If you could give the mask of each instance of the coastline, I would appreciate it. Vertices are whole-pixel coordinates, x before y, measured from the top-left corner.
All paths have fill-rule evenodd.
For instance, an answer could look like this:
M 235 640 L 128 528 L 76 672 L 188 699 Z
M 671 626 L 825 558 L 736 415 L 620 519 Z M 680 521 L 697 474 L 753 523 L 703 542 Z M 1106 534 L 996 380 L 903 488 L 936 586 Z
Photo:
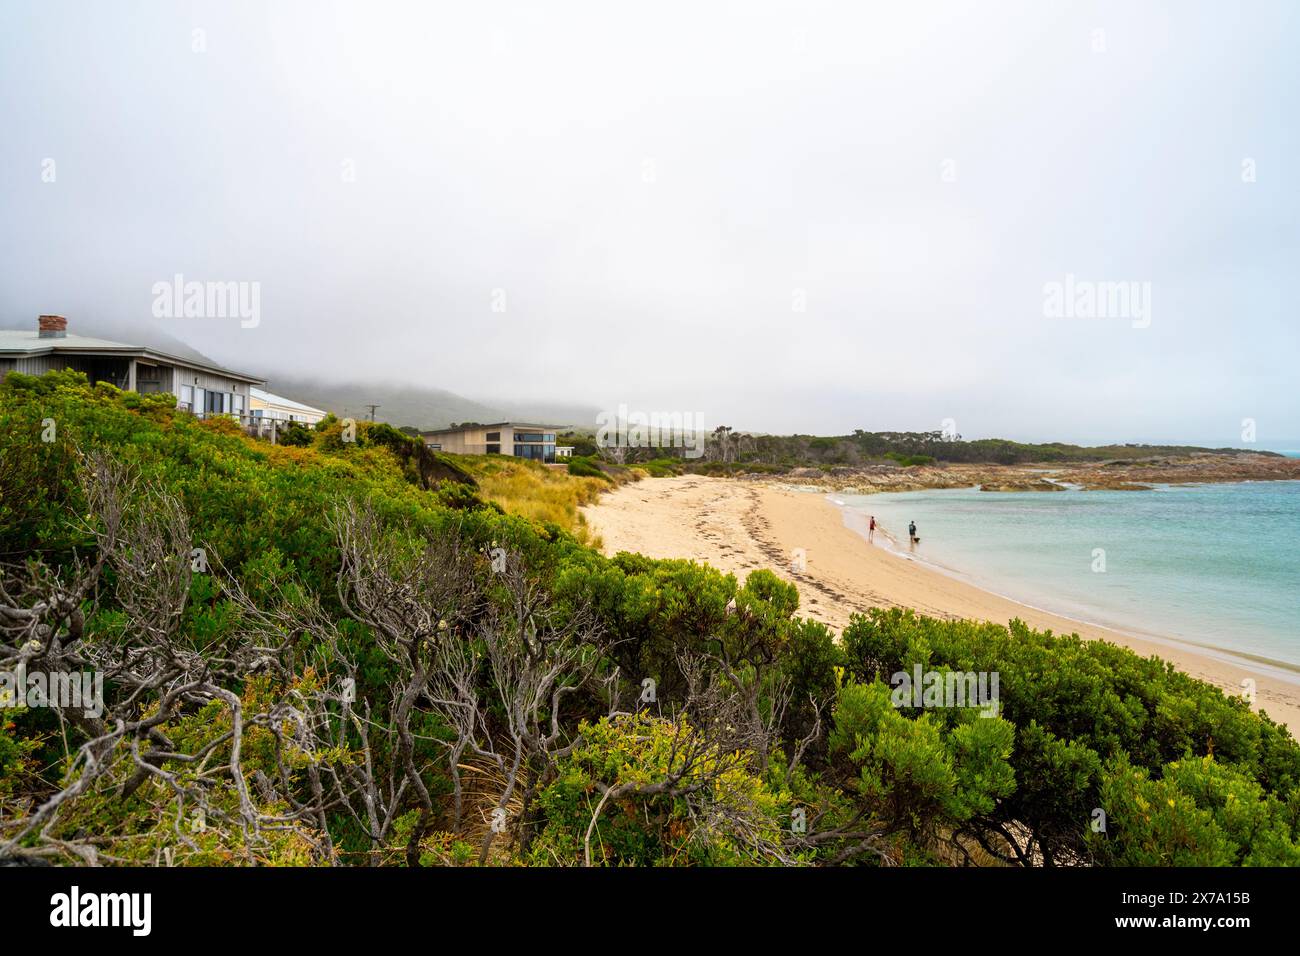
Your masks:
M 965 570 L 951 567 L 924 552 L 908 553 L 882 521 L 877 521 L 877 540 L 884 539 L 886 549 L 896 556 L 913 561 L 939 574 L 971 585 L 995 596 L 1032 610 L 1053 615 L 1076 624 L 1108 631 L 1120 637 L 1128 636 L 1174 648 L 1201 653 L 1238 666 L 1274 675 L 1300 685 L 1300 663 L 1271 657 L 1260 653 L 1211 644 L 1156 628 L 1143 627 L 1118 615 L 1094 616 L 1097 612 L 1043 595 L 1041 600 L 1003 593 L 995 582 Z M 860 506 L 836 500 L 836 493 L 827 493 L 821 496 L 842 512 L 845 524 L 866 540 L 867 522 Z M 1264 483 L 1246 479 L 1238 484 Z M 792 490 L 816 491 L 819 489 L 802 489 L 796 486 Z
M 979 487 L 987 492 L 1022 491 L 1053 492 L 1069 486 L 1088 490 L 1145 491 L 1159 485 L 1228 484 L 1252 481 L 1300 480 L 1300 459 L 1277 453 L 1266 454 L 1206 452 L 1125 460 L 1007 464 L 982 464 L 937 462 L 907 467 L 900 465 L 853 465 L 794 468 L 782 477 L 791 484 L 844 494 L 865 494 Z M 763 476 L 756 480 L 771 481 L 771 477 Z
M 1256 681 L 1256 707 L 1296 732 L 1300 725 L 1300 675 L 1279 664 L 1240 657 L 1225 649 L 1201 647 L 1130 626 L 1119 628 L 1075 619 L 1002 596 L 889 547 L 866 541 L 865 530 L 853 527 L 857 513 L 828 499 L 825 488 L 802 490 L 779 484 L 690 475 L 642 480 L 607 492 L 597 504 L 581 508 L 591 530 L 601 538 L 605 552 L 632 551 L 658 558 L 692 558 L 741 577 L 758 568 L 768 568 L 800 589 L 800 613 L 840 631 L 852 615 L 874 607 L 904 606 L 934 617 L 987 620 L 1003 623 L 1017 617 L 1036 629 L 1108 641 L 1147 656 L 1156 655 L 1189 674 L 1238 695 L 1244 679 Z M 791 556 L 801 548 L 807 564 L 802 572 L 791 570 Z

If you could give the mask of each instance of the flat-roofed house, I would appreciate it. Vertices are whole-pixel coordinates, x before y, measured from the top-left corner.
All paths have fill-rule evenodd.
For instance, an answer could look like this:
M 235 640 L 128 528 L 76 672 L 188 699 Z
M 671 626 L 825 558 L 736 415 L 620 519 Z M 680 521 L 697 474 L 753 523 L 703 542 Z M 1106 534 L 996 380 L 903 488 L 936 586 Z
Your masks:
M 68 334 L 66 318 L 42 314 L 34 330 L 0 330 L 0 377 L 11 371 L 38 376 L 52 370 L 71 369 L 83 372 L 92 383 L 107 382 L 123 390 L 146 394 L 166 392 L 176 396 L 178 406 L 200 415 L 227 414 L 248 417 L 250 387 L 264 383 L 259 378 L 191 358 L 185 358 L 147 347 L 76 335 Z
M 250 407 L 252 420 L 274 420 L 284 422 L 295 422 L 307 425 L 314 425 L 325 417 L 326 411 L 253 387 L 250 391 Z
M 501 422 L 483 425 L 475 423 L 419 433 L 427 446 L 433 450 L 456 454 L 501 454 L 554 464 L 556 457 L 556 426 L 513 422 Z

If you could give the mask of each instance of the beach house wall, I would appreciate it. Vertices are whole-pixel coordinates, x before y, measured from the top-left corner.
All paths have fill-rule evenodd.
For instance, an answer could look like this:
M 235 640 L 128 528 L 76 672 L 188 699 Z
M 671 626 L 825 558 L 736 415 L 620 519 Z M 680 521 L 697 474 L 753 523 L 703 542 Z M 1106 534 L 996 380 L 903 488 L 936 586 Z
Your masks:
M 327 413 L 322 410 L 255 387 L 250 389 L 251 414 L 253 419 L 272 420 L 313 425 L 321 421 Z
M 246 416 L 249 408 L 249 391 L 252 385 L 263 384 L 259 378 L 210 364 L 180 357 L 146 347 L 70 334 L 66 317 L 42 314 L 35 329 L 0 330 L 0 377 L 11 371 L 38 376 L 49 371 L 68 369 L 83 372 L 92 383 L 107 382 L 120 389 L 144 394 L 169 393 L 177 397 L 177 406 L 198 414 L 228 414 Z
M 502 422 L 483 425 L 477 424 L 422 432 L 421 437 L 432 450 L 455 454 L 501 454 L 554 464 L 556 457 L 556 426 L 527 423 Z

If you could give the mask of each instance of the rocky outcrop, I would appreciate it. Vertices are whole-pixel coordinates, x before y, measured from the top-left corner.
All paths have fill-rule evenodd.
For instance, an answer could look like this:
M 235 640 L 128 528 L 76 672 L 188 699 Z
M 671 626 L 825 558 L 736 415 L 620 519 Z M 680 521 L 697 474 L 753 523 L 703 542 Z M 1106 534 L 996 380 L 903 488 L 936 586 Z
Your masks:
M 782 475 L 750 475 L 751 479 L 803 485 L 852 494 L 978 487 L 989 492 L 1059 491 L 1071 487 L 1093 490 L 1143 491 L 1159 484 L 1216 483 L 1267 480 L 1300 480 L 1300 459 L 1253 453 L 1208 453 L 1191 455 L 1050 465 L 942 464 L 908 467 L 881 465 L 829 469 L 800 468 Z

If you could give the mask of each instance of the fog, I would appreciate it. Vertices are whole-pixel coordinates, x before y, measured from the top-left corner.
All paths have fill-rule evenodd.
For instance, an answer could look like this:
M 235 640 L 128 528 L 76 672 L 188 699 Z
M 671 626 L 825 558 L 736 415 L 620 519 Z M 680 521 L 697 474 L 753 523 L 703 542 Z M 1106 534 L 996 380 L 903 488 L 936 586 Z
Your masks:
M 963 435 L 1084 441 L 1181 440 L 1235 442 L 1250 418 L 1264 447 L 1300 433 L 1297 312 L 1300 9 L 1295 4 L 833 3 L 82 3 L 45 1 L 0 7 L 0 328 L 32 328 L 39 313 L 66 314 L 74 333 L 109 327 L 162 331 L 232 367 L 324 380 L 422 384 L 494 403 L 529 401 L 698 413 L 706 422 L 766 431 L 937 429 L 949 418 Z M 157 286 L 176 278 L 257 289 L 257 315 L 159 316 Z M 1115 314 L 1048 315 L 1045 287 L 1069 281 L 1149 290 Z

